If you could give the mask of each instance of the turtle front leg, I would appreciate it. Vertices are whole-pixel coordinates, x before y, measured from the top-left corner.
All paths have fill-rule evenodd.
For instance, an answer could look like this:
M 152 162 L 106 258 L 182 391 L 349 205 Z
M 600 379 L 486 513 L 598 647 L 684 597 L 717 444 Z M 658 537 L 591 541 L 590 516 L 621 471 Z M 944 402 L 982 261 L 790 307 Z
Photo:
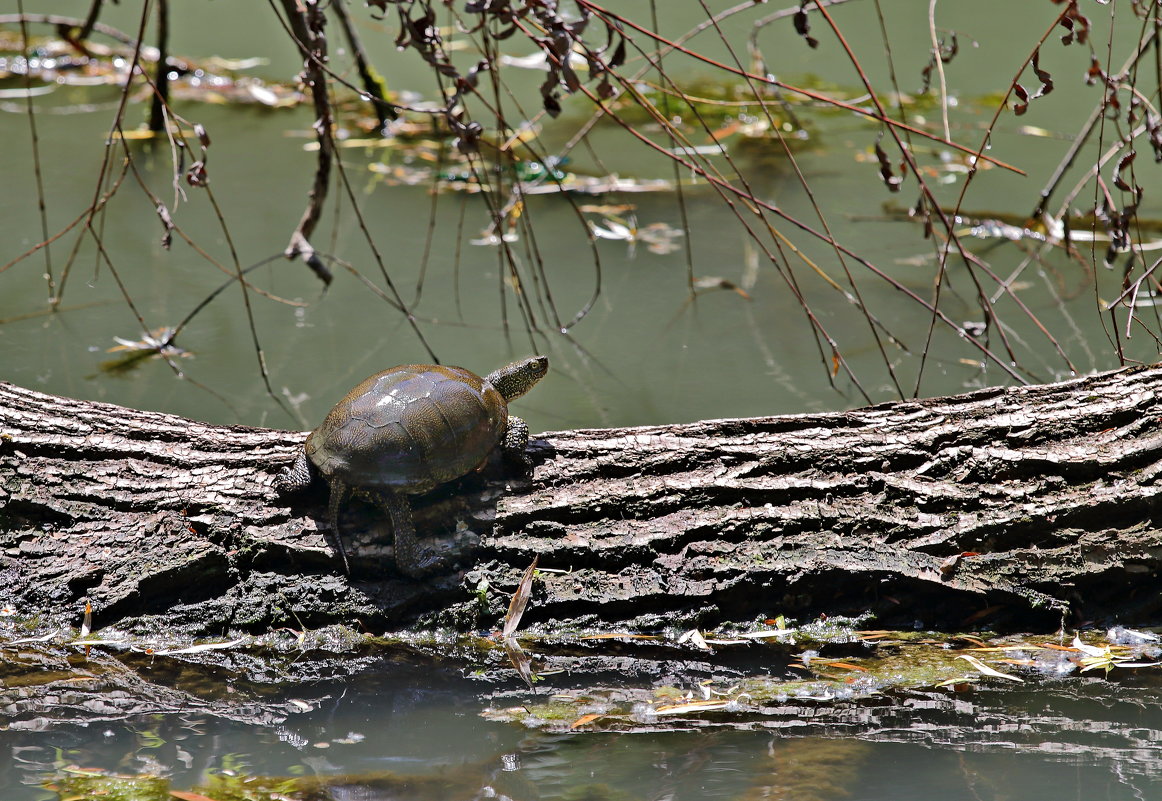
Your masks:
M 313 480 L 312 466 L 304 450 L 300 449 L 296 459 L 291 465 L 280 471 L 275 480 L 275 488 L 281 495 L 304 490 L 309 487 Z
M 367 493 L 379 503 L 391 519 L 393 528 L 395 560 L 400 571 L 412 578 L 421 578 L 439 566 L 443 560 L 437 552 L 421 546 L 417 538 L 410 504 L 405 496 L 390 490 Z
M 524 471 L 528 471 L 531 467 L 531 461 L 525 452 L 529 439 L 529 427 L 523 419 L 509 415 L 508 423 L 501 446 L 506 460 L 521 467 Z

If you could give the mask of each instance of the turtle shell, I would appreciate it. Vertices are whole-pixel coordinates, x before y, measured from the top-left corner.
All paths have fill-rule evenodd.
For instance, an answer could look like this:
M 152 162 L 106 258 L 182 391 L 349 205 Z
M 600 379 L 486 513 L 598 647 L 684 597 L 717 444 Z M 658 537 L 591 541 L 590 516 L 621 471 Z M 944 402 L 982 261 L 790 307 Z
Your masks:
M 403 365 L 378 373 L 359 384 L 329 412 L 322 424 L 309 435 L 304 452 L 327 480 L 336 479 L 349 486 L 388 489 L 416 495 L 465 475 L 483 465 L 506 431 L 508 419 L 507 401 L 489 382 L 464 368 L 433 365 Z

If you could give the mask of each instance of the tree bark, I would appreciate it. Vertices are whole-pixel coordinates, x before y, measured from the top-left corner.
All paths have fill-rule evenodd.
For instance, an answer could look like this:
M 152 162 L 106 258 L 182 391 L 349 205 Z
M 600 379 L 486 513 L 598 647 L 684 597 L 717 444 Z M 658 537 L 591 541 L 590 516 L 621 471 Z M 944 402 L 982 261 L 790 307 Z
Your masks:
M 1064 623 L 1108 618 L 1135 625 L 1159 621 L 1162 538 L 1158 523 L 1162 433 L 1158 424 L 1162 369 L 1128 369 L 1055 385 L 979 391 L 955 397 L 886 404 L 854 411 L 634 428 L 549 432 L 530 443 L 531 473 L 505 477 L 499 465 L 415 501 L 418 531 L 456 555 L 449 570 L 420 583 L 398 575 L 389 557 L 390 527 L 373 505 L 354 502 L 340 520 L 354 574 L 346 578 L 326 536 L 325 490 L 280 499 L 273 478 L 302 445 L 301 433 L 198 423 L 180 417 L 56 397 L 0 382 L 0 603 L 21 620 L 78 625 L 85 599 L 93 604 L 94 624 L 206 635 L 341 623 L 376 631 L 422 625 L 495 626 L 527 565 L 537 556 L 540 571 L 525 622 L 553 620 L 555 626 L 651 627 L 743 621 L 766 616 L 871 615 L 884 625 L 1053 629 Z

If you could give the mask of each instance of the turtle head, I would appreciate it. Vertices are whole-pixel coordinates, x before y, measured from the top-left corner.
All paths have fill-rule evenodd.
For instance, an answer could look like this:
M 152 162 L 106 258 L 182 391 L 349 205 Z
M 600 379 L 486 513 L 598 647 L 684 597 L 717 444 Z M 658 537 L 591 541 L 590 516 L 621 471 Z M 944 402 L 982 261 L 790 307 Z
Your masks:
M 548 371 L 548 358 L 544 356 L 535 356 L 512 363 L 488 375 L 486 379 L 508 402 L 525 395 Z

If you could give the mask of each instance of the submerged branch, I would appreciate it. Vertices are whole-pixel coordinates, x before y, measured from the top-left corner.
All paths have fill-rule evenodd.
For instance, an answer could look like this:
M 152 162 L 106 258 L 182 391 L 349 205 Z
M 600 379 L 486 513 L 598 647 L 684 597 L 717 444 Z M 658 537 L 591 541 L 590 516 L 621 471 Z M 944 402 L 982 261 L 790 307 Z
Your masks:
M 362 44 L 351 22 L 346 6 L 342 0 L 333 0 L 331 8 L 339 22 L 350 47 L 365 92 L 375 111 L 378 122 L 378 133 L 383 134 L 389 121 L 397 119 L 399 115 L 394 106 L 386 100 L 386 88 L 383 81 L 375 72 L 367 58 Z

